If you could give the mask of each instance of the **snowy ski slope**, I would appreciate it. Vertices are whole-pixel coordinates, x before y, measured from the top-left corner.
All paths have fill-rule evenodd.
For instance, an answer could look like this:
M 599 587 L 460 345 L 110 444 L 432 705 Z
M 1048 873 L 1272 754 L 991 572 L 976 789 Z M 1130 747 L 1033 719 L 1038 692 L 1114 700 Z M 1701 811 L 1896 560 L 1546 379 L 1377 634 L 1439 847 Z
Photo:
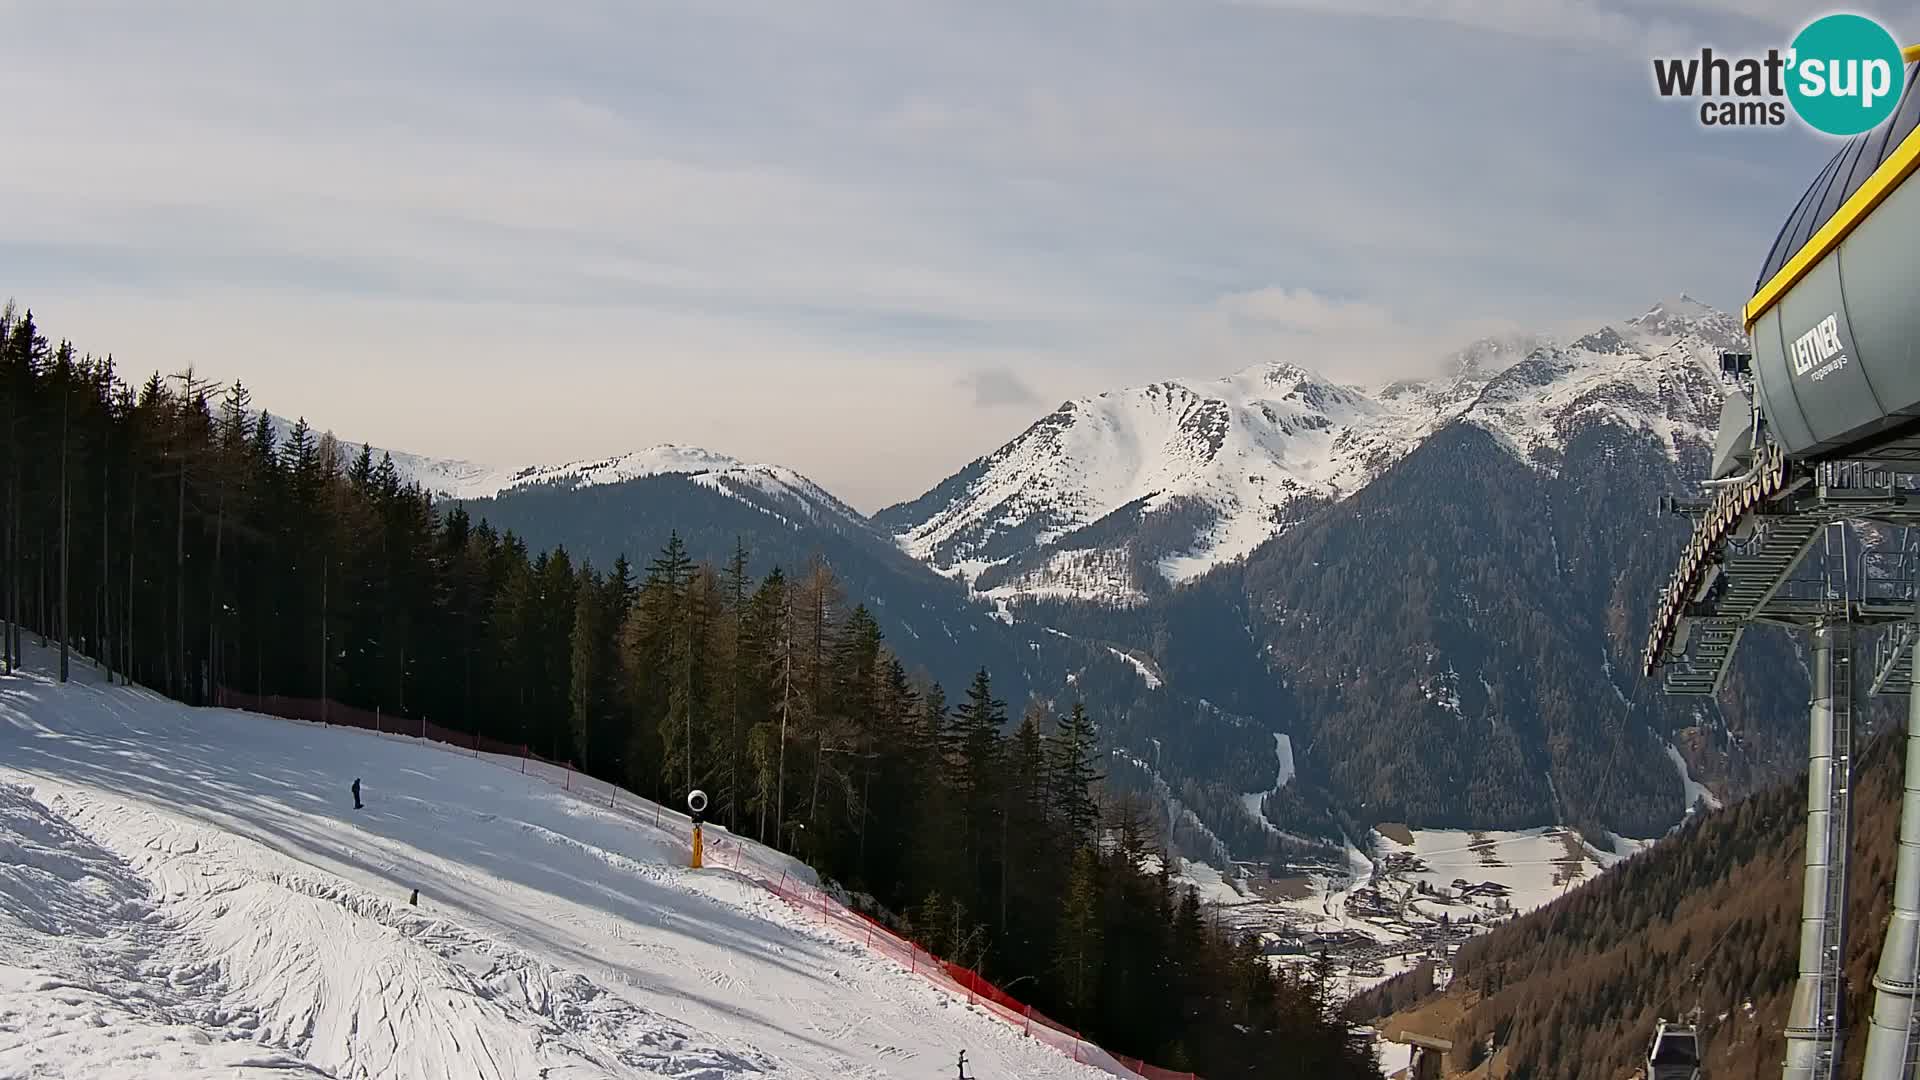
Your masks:
M 63 688 L 40 673 L 0 682 L 0 1077 L 297 1076 L 464 1078 L 950 1077 L 960 1048 L 981 1080 L 1104 1077 L 808 919 L 729 868 L 688 871 L 685 838 L 631 810 L 613 811 L 495 762 L 412 740 L 176 704 L 141 690 L 100 686 L 91 673 Z M 744 846 L 750 869 L 805 872 L 764 847 Z M 367 808 L 355 813 L 347 786 L 360 777 Z M 726 855 L 735 842 L 716 829 L 708 850 Z

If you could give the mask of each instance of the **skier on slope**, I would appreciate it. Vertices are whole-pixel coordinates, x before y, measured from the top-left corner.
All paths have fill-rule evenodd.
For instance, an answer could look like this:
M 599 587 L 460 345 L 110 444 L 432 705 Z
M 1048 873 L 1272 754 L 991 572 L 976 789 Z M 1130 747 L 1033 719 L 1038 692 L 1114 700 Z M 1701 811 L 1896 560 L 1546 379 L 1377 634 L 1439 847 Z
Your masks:
M 354 801 L 354 808 L 358 810 L 363 808 L 360 795 L 361 787 L 360 779 L 356 778 L 353 783 L 351 789 Z

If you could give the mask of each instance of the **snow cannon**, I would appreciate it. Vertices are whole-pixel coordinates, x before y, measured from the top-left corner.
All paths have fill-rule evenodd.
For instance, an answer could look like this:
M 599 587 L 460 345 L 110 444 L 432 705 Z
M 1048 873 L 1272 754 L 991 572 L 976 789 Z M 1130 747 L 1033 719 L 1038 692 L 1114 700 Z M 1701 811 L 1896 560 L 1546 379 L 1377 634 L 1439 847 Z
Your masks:
M 693 789 L 688 793 L 687 802 L 692 821 L 691 840 L 691 869 L 701 869 L 703 864 L 703 842 L 702 831 L 703 815 L 708 806 L 708 796 L 702 789 Z
M 1813 462 L 1839 458 L 1920 461 L 1920 304 L 1916 304 L 1913 282 L 1920 277 L 1920 184 L 1906 183 L 1920 161 L 1920 92 L 1916 92 L 1920 50 L 1907 49 L 1909 64 L 1902 97 L 1893 115 L 1877 128 L 1850 138 L 1819 173 L 1777 234 L 1743 314 L 1752 345 L 1751 368 L 1759 417 L 1789 462 Z M 1742 470 L 1755 471 L 1752 414 L 1733 423 L 1724 415 L 1713 465 L 1716 481 Z

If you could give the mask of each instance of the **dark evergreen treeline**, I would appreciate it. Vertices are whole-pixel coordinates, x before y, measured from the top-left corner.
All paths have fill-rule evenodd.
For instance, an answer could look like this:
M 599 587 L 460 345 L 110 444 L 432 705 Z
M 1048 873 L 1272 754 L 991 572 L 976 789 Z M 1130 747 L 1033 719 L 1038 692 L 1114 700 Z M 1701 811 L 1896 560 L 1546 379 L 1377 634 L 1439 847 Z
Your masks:
M 1036 704 L 1014 729 L 983 668 L 953 706 L 940 686 L 909 674 L 862 603 L 849 604 L 825 562 L 752 576 L 744 546 L 719 567 L 693 561 L 677 537 L 645 565 L 577 563 L 563 547 L 539 552 L 457 508 L 439 508 L 393 466 L 299 423 L 283 436 L 237 383 L 218 389 L 189 373 L 127 385 L 107 360 L 50 344 L 31 317 L 8 308 L 0 317 L 0 478 L 4 488 L 0 601 L 6 671 L 19 666 L 24 627 L 59 643 L 62 673 L 80 658 L 189 702 L 207 702 L 218 688 L 334 700 L 515 742 L 666 801 L 697 785 L 712 795 L 712 819 L 795 853 L 944 956 L 963 962 L 1112 1049 L 1211 1077 L 1378 1075 L 1318 987 L 1279 972 L 1204 917 L 1192 892 L 1179 897 L 1166 877 L 1142 871 L 1157 843 L 1137 802 L 1104 798 L 1094 719 L 1077 704 L 1058 716 Z

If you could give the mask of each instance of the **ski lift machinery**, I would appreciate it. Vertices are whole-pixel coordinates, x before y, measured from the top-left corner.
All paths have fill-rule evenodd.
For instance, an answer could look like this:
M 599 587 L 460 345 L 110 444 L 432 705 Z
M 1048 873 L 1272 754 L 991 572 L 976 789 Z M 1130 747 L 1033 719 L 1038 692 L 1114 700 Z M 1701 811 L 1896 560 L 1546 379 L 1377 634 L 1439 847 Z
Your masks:
M 1798 974 L 1785 1036 L 1784 1080 L 1826 1080 L 1840 1075 L 1844 1055 L 1847 886 L 1851 823 L 1852 730 L 1856 699 L 1868 693 L 1909 696 L 1904 788 L 1893 906 L 1873 983 L 1876 997 L 1858 1074 L 1865 1080 L 1914 1078 L 1920 1042 L 1915 996 L 1920 974 L 1920 695 L 1912 694 L 1920 557 L 1920 271 L 1920 183 L 1907 183 L 1920 161 L 1920 47 L 1910 47 L 1902 100 L 1887 123 L 1848 140 L 1818 175 L 1778 233 L 1743 314 L 1751 352 L 1723 354 L 1720 374 L 1729 383 L 1703 500 L 1663 500 L 1661 509 L 1694 518 L 1691 537 L 1656 604 L 1642 665 L 1670 695 L 1717 695 L 1745 630 L 1756 623 L 1784 626 L 1807 635 L 1812 648 L 1807 827 Z M 1697 1077 L 1704 1033 L 1691 1025 L 1662 1022 L 1649 1049 L 1648 1078 Z M 1898 555 L 1877 554 L 1870 574 L 1855 533 L 1864 524 L 1901 537 Z M 1856 646 L 1869 628 L 1877 637 L 1871 658 Z M 1693 1071 L 1679 1071 L 1683 1044 L 1692 1045 Z

